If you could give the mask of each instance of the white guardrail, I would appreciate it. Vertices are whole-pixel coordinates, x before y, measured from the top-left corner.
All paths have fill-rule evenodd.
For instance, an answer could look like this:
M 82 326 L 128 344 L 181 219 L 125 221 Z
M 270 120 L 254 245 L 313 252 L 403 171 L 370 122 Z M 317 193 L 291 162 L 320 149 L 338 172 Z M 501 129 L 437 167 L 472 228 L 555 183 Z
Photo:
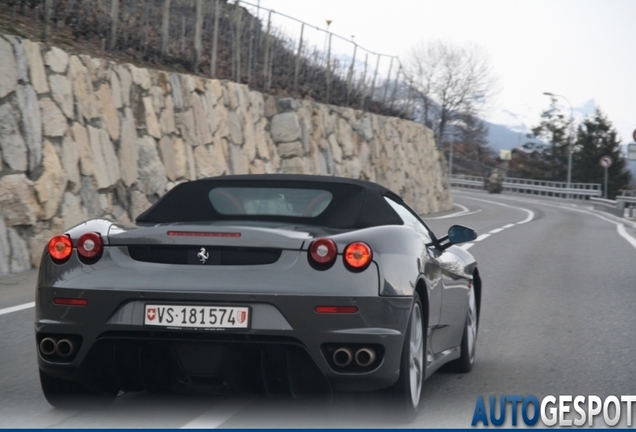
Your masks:
M 556 182 L 524 179 L 505 177 L 502 184 L 503 191 L 547 196 L 564 198 L 585 199 L 602 196 L 602 185 L 594 183 L 570 183 L 569 189 L 567 182 Z M 451 186 L 485 189 L 485 177 L 473 176 L 458 175 L 458 176 L 449 177 L 449 182 Z
M 592 197 L 590 200 L 592 202 L 595 209 L 605 211 L 620 217 L 631 218 L 636 218 L 636 193 L 633 191 L 622 191 L 621 195 L 616 197 L 616 200 L 612 200 Z

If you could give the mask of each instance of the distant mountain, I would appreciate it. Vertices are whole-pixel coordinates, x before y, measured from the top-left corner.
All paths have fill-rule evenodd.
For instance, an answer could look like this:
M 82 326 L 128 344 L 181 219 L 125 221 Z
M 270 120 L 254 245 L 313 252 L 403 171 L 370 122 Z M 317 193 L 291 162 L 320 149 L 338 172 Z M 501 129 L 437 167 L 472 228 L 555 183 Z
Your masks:
M 500 110 L 493 115 L 490 122 L 486 121 L 485 122 L 489 128 L 489 144 L 494 150 L 509 149 L 519 147 L 528 142 L 541 142 L 534 138 L 528 138 L 527 135 L 531 133 L 531 128 L 538 120 L 529 120 L 535 115 L 531 110 L 524 113 L 519 113 L 508 110 Z M 575 120 L 575 124 L 582 122 L 584 118 L 593 114 L 596 109 L 596 103 L 592 98 L 579 107 L 573 107 L 572 113 Z M 569 111 L 569 107 L 561 106 L 562 109 Z
M 497 151 L 504 149 L 512 149 L 518 147 L 520 147 L 527 142 L 536 140 L 532 138 L 528 138 L 526 133 L 519 132 L 514 130 L 509 126 L 487 122 L 485 122 L 489 130 L 488 138 L 490 147 Z

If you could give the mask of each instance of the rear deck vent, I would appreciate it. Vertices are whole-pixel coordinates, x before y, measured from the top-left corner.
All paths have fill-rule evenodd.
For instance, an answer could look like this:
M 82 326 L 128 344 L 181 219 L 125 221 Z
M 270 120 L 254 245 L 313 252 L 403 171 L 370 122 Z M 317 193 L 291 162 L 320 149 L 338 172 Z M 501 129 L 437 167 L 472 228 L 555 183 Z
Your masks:
M 191 265 L 224 265 L 231 266 L 262 265 L 274 263 L 281 257 L 282 249 L 265 248 L 202 246 L 174 246 L 170 245 L 152 246 L 139 246 L 128 246 L 129 255 L 133 260 L 153 263 Z

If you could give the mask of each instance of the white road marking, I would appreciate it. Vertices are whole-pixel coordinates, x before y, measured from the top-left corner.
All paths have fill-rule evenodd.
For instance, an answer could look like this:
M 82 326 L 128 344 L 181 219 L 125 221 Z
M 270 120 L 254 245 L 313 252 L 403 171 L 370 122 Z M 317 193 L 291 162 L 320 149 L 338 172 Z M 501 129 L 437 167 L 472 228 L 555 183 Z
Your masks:
M 635 248 L 636 248 L 636 239 L 635 239 L 626 232 L 625 227 L 623 224 L 619 224 L 619 223 L 614 222 L 617 226 L 617 231 L 619 235 L 625 239 Z
M 15 306 L 2 309 L 0 309 L 0 315 L 8 314 L 10 313 L 32 308 L 35 306 L 35 302 L 32 302 L 24 304 Z
M 560 204 L 548 203 L 535 199 L 505 196 L 502 196 L 501 199 L 505 199 L 509 201 L 523 202 L 541 205 L 574 211 L 591 215 L 608 222 L 616 225 L 618 234 L 631 244 L 630 245 L 636 248 L 636 240 L 633 236 L 629 235 L 625 229 L 625 224 L 623 223 L 612 220 L 602 215 L 590 211 L 577 208 L 577 204 L 565 203 Z M 508 206 L 506 204 L 498 203 L 479 199 L 463 195 L 464 198 L 488 202 L 505 206 Z M 517 223 L 518 224 L 529 222 L 528 220 Z M 509 206 L 508 207 L 518 208 L 520 207 Z M 523 209 L 529 212 L 531 210 Z
M 465 250 L 467 250 L 474 246 L 474 243 L 464 243 L 466 244 L 459 245 L 459 247 Z
M 555 205 L 555 204 L 536 202 L 539 204 L 568 210 L 586 214 L 591 215 L 608 222 L 616 225 L 617 229 L 617 233 L 626 240 L 636 249 L 636 239 L 628 234 L 623 223 L 617 222 L 601 215 L 586 210 L 560 205 Z
M 534 217 L 534 212 L 528 209 L 523 208 L 488 200 L 481 199 L 467 196 L 463 195 L 463 198 L 470 199 L 474 200 L 516 209 L 524 211 L 529 215 L 523 220 L 515 223 L 505 225 L 505 226 L 491 230 L 489 233 L 478 236 L 474 241 L 477 242 L 484 240 L 494 234 L 504 231 L 504 230 L 512 227 L 530 222 Z M 468 243 L 459 247 L 461 247 L 467 250 L 475 244 L 473 243 Z M 462 214 L 466 216 L 466 213 Z
M 463 196 L 464 198 L 479 201 L 502 206 L 516 209 L 524 211 L 528 214 L 527 218 L 521 221 L 514 224 L 514 225 L 518 225 L 527 223 L 533 220 L 535 214 L 531 210 L 520 207 L 510 205 L 493 201 L 481 199 L 467 196 Z
M 181 427 L 181 429 L 213 429 L 217 428 L 234 416 L 241 410 L 251 402 L 251 400 L 243 400 L 227 399 L 220 402 L 201 415 Z
M 424 218 L 425 220 L 429 220 L 444 219 L 470 215 L 481 212 L 482 210 L 483 209 L 478 209 L 474 211 L 470 212 L 468 208 L 462 205 L 455 203 L 454 205 L 459 207 L 463 209 L 462 211 L 448 215 L 440 216 L 441 217 Z

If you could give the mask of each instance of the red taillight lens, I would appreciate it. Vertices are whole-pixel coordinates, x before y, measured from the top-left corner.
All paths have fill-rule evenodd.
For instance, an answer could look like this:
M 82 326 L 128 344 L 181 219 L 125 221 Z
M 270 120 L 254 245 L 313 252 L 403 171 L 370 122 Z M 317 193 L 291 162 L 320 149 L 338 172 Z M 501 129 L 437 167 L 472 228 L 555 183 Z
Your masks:
M 337 248 L 336 243 L 332 240 L 328 238 L 322 238 L 314 241 L 310 244 L 309 249 L 309 255 L 311 259 L 314 262 L 321 265 L 327 265 L 331 264 L 335 261 L 337 254 Z
M 51 257 L 56 260 L 65 260 L 69 258 L 72 252 L 72 243 L 70 237 L 67 235 L 59 235 L 54 237 L 49 241 L 48 246 L 48 251 Z
M 82 257 L 92 259 L 98 257 L 101 253 L 103 249 L 103 244 L 102 239 L 100 235 L 96 233 L 87 233 L 82 235 L 79 239 L 77 243 L 77 248 L 78 252 Z
M 57 305 L 76 306 L 87 306 L 88 302 L 87 299 L 77 298 L 54 298 L 53 302 Z
M 345 263 L 350 270 L 361 271 L 367 268 L 370 264 L 372 260 L 372 250 L 366 243 L 360 242 L 354 242 L 345 247 L 343 256 Z
M 356 306 L 315 306 L 315 312 L 321 314 L 350 314 L 357 313 L 358 309 Z

